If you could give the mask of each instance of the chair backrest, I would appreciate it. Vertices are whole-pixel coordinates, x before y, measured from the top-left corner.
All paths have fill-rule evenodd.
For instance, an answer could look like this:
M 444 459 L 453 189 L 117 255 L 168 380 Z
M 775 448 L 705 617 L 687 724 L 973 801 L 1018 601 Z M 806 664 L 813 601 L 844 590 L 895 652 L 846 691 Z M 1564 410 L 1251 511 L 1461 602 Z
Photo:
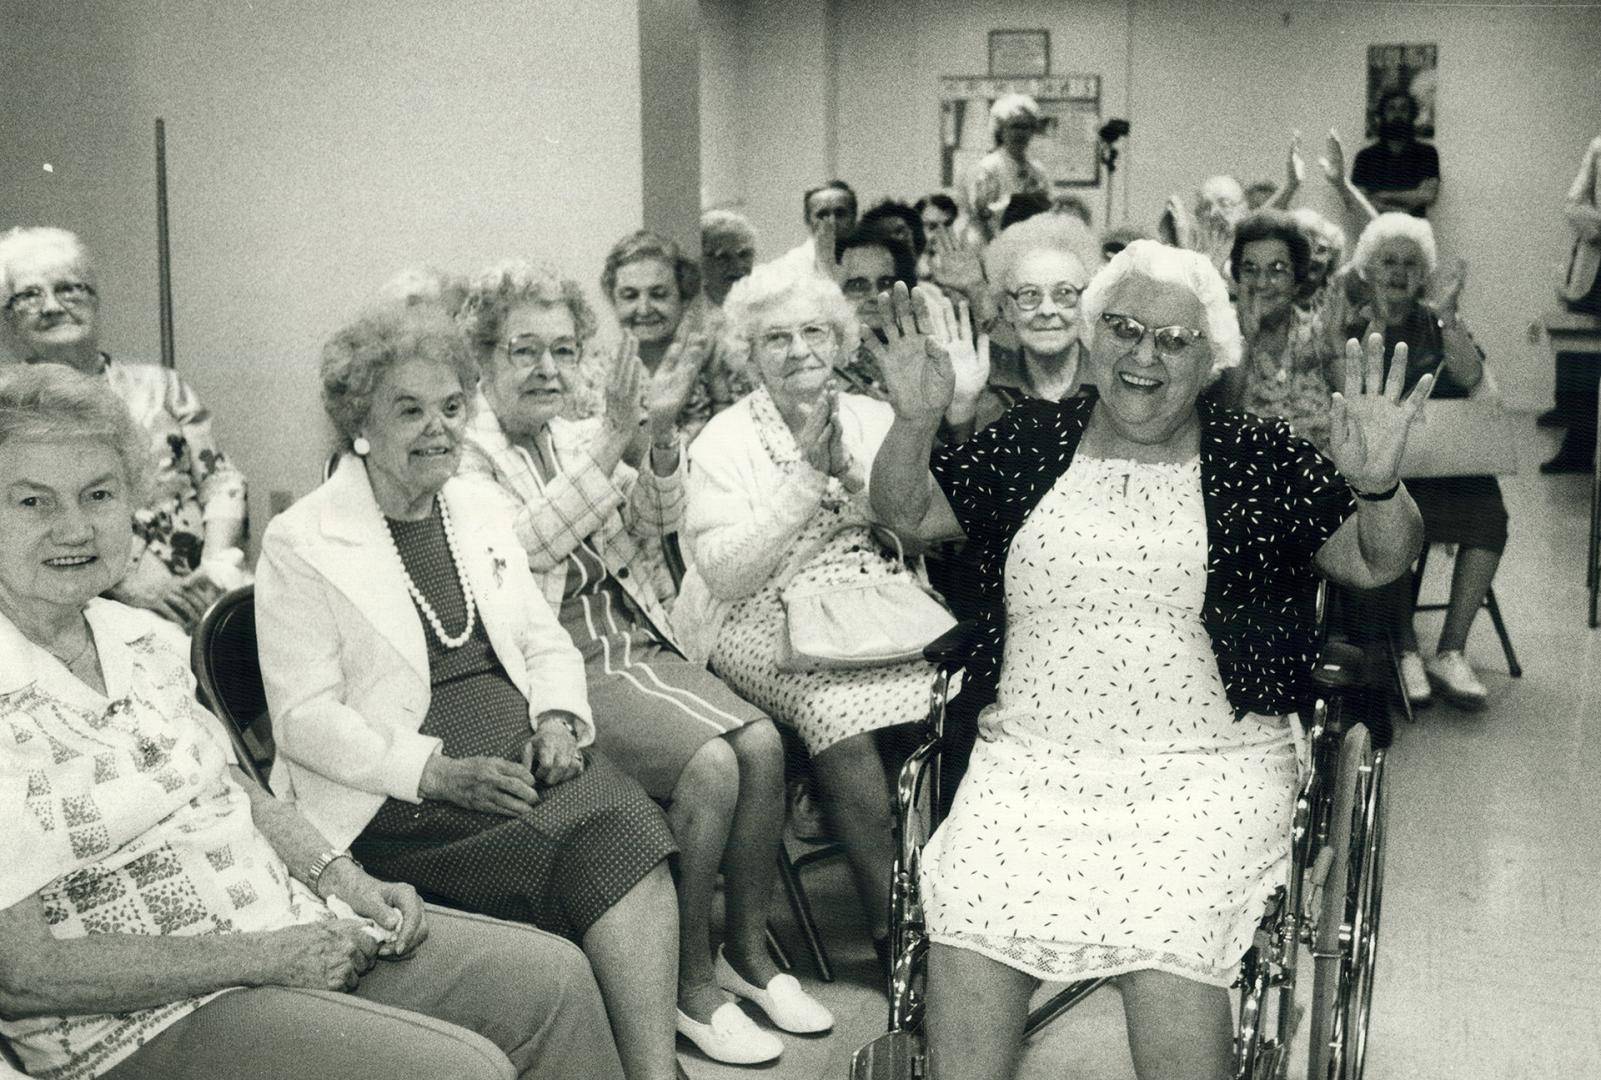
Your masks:
M 208 611 L 193 635 L 191 661 L 202 702 L 225 722 L 234 741 L 241 767 L 265 786 L 262 766 L 271 760 L 271 737 L 267 704 L 259 666 L 255 626 L 253 586 L 248 585 L 225 594 Z

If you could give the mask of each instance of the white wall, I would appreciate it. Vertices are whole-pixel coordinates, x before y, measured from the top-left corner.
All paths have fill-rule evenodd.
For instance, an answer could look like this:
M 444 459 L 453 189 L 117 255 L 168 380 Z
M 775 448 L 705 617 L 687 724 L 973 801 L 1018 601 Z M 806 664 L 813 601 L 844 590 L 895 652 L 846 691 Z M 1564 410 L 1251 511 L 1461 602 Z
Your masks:
M 0 146 L 0 224 L 56 222 L 79 231 L 99 257 L 109 348 L 121 357 L 154 359 L 158 353 L 151 121 L 163 115 L 168 131 L 178 366 L 213 409 L 221 438 L 250 478 L 257 536 L 273 489 L 301 495 L 317 482 L 326 445 L 315 376 L 319 345 L 397 268 L 424 260 L 466 272 L 507 254 L 550 257 L 589 286 L 615 236 L 640 224 L 642 183 L 638 0 L 598 3 L 366 0 L 277 0 L 269 5 L 199 0 L 0 0 Z
M 1601 7 L 1410 3 L 1330 4 L 1301 0 L 1088 0 L 1067 4 L 1038 0 L 831 0 L 829 21 L 815 32 L 809 25 L 764 26 L 748 20 L 739 28 L 750 56 L 782 49 L 804 60 L 822 43 L 834 61 L 834 115 L 818 117 L 809 85 L 827 83 L 823 73 L 808 73 L 808 84 L 739 114 L 739 128 L 703 112 L 703 141 L 720 155 L 706 160 L 707 184 L 742 189 L 759 228 L 799 230 L 794 196 L 825 175 L 807 139 L 776 167 L 770 150 L 786 131 L 827 132 L 838 172 L 870 201 L 888 194 L 914 197 L 938 185 L 938 77 L 987 71 L 987 32 L 999 28 L 1049 28 L 1054 73 L 1100 73 L 1103 81 L 1103 116 L 1127 116 L 1135 127 L 1121 158 L 1114 217 L 1153 223 L 1169 193 L 1190 191 L 1205 175 L 1229 171 L 1246 179 L 1279 178 L 1291 128 L 1303 129 L 1312 176 L 1300 201 L 1332 213 L 1339 205 L 1318 176 L 1316 161 L 1327 128 L 1340 127 L 1352 156 L 1360 145 L 1368 44 L 1434 41 L 1440 45 L 1439 148 L 1445 181 L 1434 219 L 1443 255 L 1465 257 L 1471 266 L 1464 308 L 1514 404 L 1534 408 L 1550 398 L 1549 352 L 1526 338 L 1529 322 L 1550 305 L 1569 247 L 1559 208 L 1584 146 L 1601 126 Z M 738 158 L 742 174 L 712 176 L 726 157 Z M 1103 192 L 1085 189 L 1099 217 Z M 750 80 L 774 76 L 752 62 Z M 808 12 L 819 0 L 796 0 Z

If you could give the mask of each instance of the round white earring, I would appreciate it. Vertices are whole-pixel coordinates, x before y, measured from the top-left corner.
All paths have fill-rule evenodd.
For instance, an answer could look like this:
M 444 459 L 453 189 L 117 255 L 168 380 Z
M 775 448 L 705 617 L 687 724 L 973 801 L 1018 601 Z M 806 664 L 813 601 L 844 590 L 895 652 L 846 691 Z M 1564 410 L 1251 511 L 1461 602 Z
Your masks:
M 357 436 L 352 443 L 352 450 L 359 456 L 367 456 L 371 450 L 371 444 L 365 436 Z

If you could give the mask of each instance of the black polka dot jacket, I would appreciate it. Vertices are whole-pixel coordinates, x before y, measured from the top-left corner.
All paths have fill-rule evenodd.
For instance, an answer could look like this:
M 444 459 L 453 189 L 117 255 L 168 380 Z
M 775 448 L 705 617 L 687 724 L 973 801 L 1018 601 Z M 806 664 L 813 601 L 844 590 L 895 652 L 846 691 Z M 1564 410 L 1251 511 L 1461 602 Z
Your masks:
M 1201 467 L 1209 551 L 1203 621 L 1210 635 L 1224 686 L 1236 713 L 1286 714 L 1305 705 L 1312 695 L 1310 676 L 1317 646 L 1315 553 L 1355 508 L 1347 485 L 1332 464 L 1279 420 L 1226 411 L 1202 401 Z M 1070 465 L 1097 399 L 1092 396 L 1057 402 L 1026 399 L 964 444 L 937 449 L 930 466 L 969 540 L 965 557 L 973 567 L 982 629 L 980 650 L 968 674 L 982 685 L 993 685 L 998 676 L 1005 631 L 1004 568 L 1010 543 L 1028 515 Z

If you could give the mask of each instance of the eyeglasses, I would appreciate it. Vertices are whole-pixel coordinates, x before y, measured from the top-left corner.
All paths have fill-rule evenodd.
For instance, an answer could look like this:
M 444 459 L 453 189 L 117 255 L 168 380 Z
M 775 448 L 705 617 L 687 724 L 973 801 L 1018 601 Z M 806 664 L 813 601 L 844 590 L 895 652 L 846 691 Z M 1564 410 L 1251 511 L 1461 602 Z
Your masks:
M 1126 351 L 1131 352 L 1139 347 L 1147 334 L 1152 336 L 1155 353 L 1162 356 L 1177 356 L 1183 354 L 1191 345 L 1204 339 L 1205 335 L 1202 331 L 1180 325 L 1152 328 L 1129 316 L 1107 312 L 1101 316 L 1103 322 L 1108 326 L 1115 337 L 1126 346 Z
M 1239 277 L 1241 281 L 1276 280 L 1283 280 L 1293 276 L 1293 268 L 1290 263 L 1282 260 L 1276 260 L 1262 267 L 1253 262 L 1242 262 L 1239 272 Z
M 518 336 L 498 346 L 505 351 L 512 366 L 519 369 L 533 369 L 547 352 L 559 367 L 574 367 L 582 357 L 582 348 L 579 342 L 570 338 L 559 338 L 548 342 L 536 335 L 528 334 Z
M 866 277 L 853 277 L 845 280 L 841 287 L 845 295 L 853 299 L 859 300 L 871 295 L 891 290 L 898 279 L 892 275 L 885 275 L 873 280 Z
M 1020 309 L 1028 312 L 1041 307 L 1047 292 L 1036 285 L 1024 285 L 1015 290 L 1008 290 L 1007 295 L 1011 297 Z M 1060 281 L 1049 289 L 1049 295 L 1056 307 L 1065 309 L 1076 307 L 1082 292 L 1082 288 Z
M 714 250 L 704 252 L 704 258 L 717 261 L 746 261 L 753 260 L 755 256 L 755 248 L 747 247 Z
M 95 289 L 84 281 L 63 281 L 47 287 L 34 286 L 20 290 L 10 296 L 5 305 L 6 311 L 36 314 L 43 308 L 47 293 L 51 295 L 63 306 L 77 307 L 88 303 L 96 294 Z
M 782 356 L 788 352 L 794 339 L 798 336 L 807 349 L 815 353 L 832 345 L 835 339 L 833 328 L 825 323 L 808 323 L 796 328 L 769 328 L 756 337 L 756 346 L 759 351 L 770 357 Z

